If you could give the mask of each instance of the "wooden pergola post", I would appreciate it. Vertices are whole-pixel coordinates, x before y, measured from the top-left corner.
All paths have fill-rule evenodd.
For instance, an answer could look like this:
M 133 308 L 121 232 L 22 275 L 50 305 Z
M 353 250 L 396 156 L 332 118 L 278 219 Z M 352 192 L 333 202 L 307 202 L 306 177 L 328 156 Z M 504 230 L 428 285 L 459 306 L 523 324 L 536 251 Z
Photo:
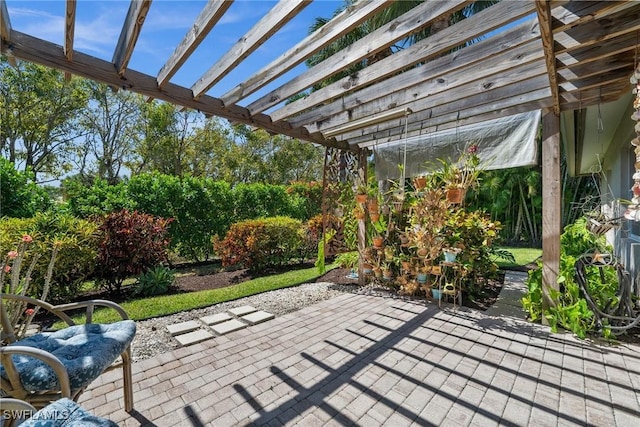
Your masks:
M 542 282 L 542 298 L 543 310 L 551 306 L 555 306 L 556 302 L 550 295 L 550 289 L 559 290 L 557 279 L 559 274 L 560 256 L 561 210 L 560 149 L 560 124 L 559 115 L 551 108 L 543 110 L 542 121 L 542 188 L 543 194 L 542 217 L 542 247 L 543 251 Z M 545 323 L 545 317 L 541 320 Z
M 358 283 L 361 287 L 366 284 L 363 268 L 364 261 L 363 258 L 364 251 L 366 247 L 366 219 L 358 219 L 357 238 L 357 246 L 359 255 L 358 272 Z M 367 183 L 367 148 L 358 150 L 358 169 L 357 171 L 359 183 Z

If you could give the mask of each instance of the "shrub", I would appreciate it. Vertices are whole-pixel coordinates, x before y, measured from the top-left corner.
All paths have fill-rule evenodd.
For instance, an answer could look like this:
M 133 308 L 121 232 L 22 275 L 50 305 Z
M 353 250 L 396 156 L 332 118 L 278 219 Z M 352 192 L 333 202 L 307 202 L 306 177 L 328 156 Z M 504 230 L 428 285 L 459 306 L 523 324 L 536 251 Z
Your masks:
M 317 215 L 321 214 L 322 210 L 322 195 L 323 191 L 321 183 L 314 181 L 310 182 L 295 182 L 290 184 L 286 189 L 286 193 L 290 196 L 292 205 L 296 206 L 296 210 L 303 216 L 298 219 L 308 220 Z
M 597 236 L 589 231 L 586 226 L 587 222 L 586 218 L 580 218 L 573 224 L 566 226 L 561 237 L 561 252 L 558 279 L 560 286 L 560 291 L 550 290 L 550 297 L 557 301 L 557 305 L 545 311 L 542 308 L 542 267 L 539 261 L 537 269 L 530 271 L 527 281 L 528 293 L 522 299 L 523 306 L 528 313 L 531 321 L 537 321 L 544 316 L 555 333 L 559 327 L 567 328 L 581 338 L 594 331 L 596 324 L 593 312 L 589 308 L 584 298 L 580 295 L 579 286 L 575 280 L 575 264 L 578 257 L 586 252 L 594 252 L 611 253 L 611 247 L 607 244 L 605 236 Z M 618 278 L 614 268 L 606 269 L 601 277 L 598 270 L 594 268 L 586 271 L 589 291 L 595 302 L 603 307 L 615 298 L 618 287 Z M 610 334 L 610 330 L 606 329 L 602 332 L 605 337 Z
M 138 278 L 135 286 L 134 295 L 141 295 L 145 297 L 159 295 L 166 293 L 170 288 L 172 286 L 175 279 L 175 273 L 170 269 L 164 266 L 160 265 L 152 268 L 141 274 Z
M 6 159 L 0 157 L 0 216 L 4 216 L 18 218 L 25 218 L 32 217 L 36 212 L 48 209 L 52 203 L 46 191 L 35 183 L 33 174 L 29 171 L 22 172 L 16 170 L 14 164 Z
M 456 260 L 464 265 L 466 276 L 464 281 L 467 290 L 473 297 L 482 291 L 483 283 L 478 279 L 494 277 L 497 272 L 497 266 L 493 259 L 497 257 L 510 256 L 508 252 L 496 250 L 493 245 L 501 228 L 501 223 L 491 220 L 489 216 L 479 211 L 467 211 L 463 209 L 451 211 L 441 232 L 446 242 L 445 246 L 462 249 Z
M 287 216 L 299 219 L 304 218 L 303 207 L 298 198 L 293 198 L 288 195 L 284 186 L 279 185 L 257 184 L 240 184 L 233 188 L 234 210 L 234 218 L 238 220 L 253 219 L 280 216 Z
M 56 301 L 63 301 L 78 294 L 84 281 L 93 273 L 97 256 L 98 228 L 97 223 L 77 218 L 67 214 L 50 211 L 45 213 L 40 213 L 29 219 L 0 218 L 0 251 L 5 253 L 11 245 L 25 234 L 31 235 L 35 239 L 26 256 L 38 256 L 39 260 L 34 269 L 32 276 L 32 284 L 28 295 L 33 296 L 41 295 L 47 270 L 51 249 L 55 244 L 58 248 L 56 266 L 51 280 L 50 299 Z
M 107 215 L 100 226 L 101 235 L 98 252 L 97 277 L 108 287 L 109 291 L 120 291 L 122 283 L 127 277 L 137 275 L 150 268 L 167 260 L 167 252 L 169 244 L 167 228 L 171 220 L 156 217 L 135 211 L 122 210 Z
M 303 257 L 301 251 L 303 246 L 302 229 L 301 221 L 286 217 L 273 217 L 261 219 L 241 221 L 232 225 L 223 240 L 214 241 L 215 250 L 221 258 L 223 266 L 238 266 L 255 269 L 286 264 L 294 259 Z
M 74 216 L 82 218 L 88 218 L 92 216 L 98 216 L 125 209 L 135 209 L 135 203 L 129 198 L 127 184 L 123 182 L 113 185 L 109 185 L 107 181 L 102 179 L 96 179 L 92 186 L 87 187 L 77 180 L 67 180 L 63 182 L 64 193 L 68 202 L 68 207 L 70 211 Z

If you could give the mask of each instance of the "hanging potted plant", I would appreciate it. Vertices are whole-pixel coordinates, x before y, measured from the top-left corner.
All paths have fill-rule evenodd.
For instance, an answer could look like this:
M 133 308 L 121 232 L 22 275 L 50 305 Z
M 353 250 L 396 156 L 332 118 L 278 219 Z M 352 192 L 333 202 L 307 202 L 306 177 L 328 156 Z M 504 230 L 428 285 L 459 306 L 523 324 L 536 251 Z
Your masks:
M 442 179 L 446 192 L 447 200 L 452 204 L 461 204 L 463 201 L 468 189 L 473 187 L 477 184 L 480 172 L 479 165 L 480 160 L 477 154 L 478 144 L 470 144 L 464 151 L 456 162 L 448 162 L 440 159 L 442 167 L 439 173 Z
M 425 188 L 427 182 L 427 178 L 424 176 L 419 176 L 414 179 L 414 186 L 416 190 L 421 190 Z
M 380 236 L 381 235 L 377 235 L 372 238 L 373 246 L 373 247 L 377 249 L 381 249 L 383 247 L 384 243 L 384 237 Z
M 359 205 L 355 207 L 354 208 L 352 212 L 354 217 L 359 220 L 363 220 L 365 218 L 366 214 L 366 213 L 363 207 Z
M 357 186 L 356 191 L 356 202 L 363 205 L 367 202 L 368 198 L 368 190 L 366 185 L 365 184 L 361 184 Z

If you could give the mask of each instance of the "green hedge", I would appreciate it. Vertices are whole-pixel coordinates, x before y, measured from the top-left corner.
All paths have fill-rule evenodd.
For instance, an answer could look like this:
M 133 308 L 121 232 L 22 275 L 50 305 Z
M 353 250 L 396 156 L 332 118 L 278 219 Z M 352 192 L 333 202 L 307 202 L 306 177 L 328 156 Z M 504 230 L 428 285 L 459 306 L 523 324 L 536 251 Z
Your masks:
M 173 219 L 169 229 L 171 249 L 186 257 L 197 260 L 208 259 L 212 254 L 211 240 L 215 236 L 224 236 L 233 221 L 280 216 L 287 216 L 305 221 L 320 212 L 321 186 L 316 183 L 297 183 L 290 186 L 263 184 L 240 184 L 232 189 L 228 183 L 207 178 L 178 177 L 156 173 L 134 175 L 130 180 L 111 186 L 103 180 L 98 180 L 90 187 L 84 187 L 77 183 L 68 183 L 65 187 L 70 212 L 79 217 L 86 218 L 96 215 L 103 215 L 123 209 L 135 210 L 159 217 Z
M 24 172 L 16 170 L 14 164 L 6 159 L 0 157 L 0 217 L 7 216 L 5 217 L 26 218 L 31 217 L 39 211 L 42 211 L 50 207 L 52 203 L 46 191 L 35 183 L 33 174 L 29 171 Z

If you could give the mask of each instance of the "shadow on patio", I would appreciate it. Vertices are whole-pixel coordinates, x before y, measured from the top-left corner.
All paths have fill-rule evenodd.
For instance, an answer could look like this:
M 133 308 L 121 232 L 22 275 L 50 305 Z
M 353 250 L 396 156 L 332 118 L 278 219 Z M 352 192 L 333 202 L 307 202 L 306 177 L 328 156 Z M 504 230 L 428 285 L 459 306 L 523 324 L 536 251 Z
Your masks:
M 637 392 L 640 386 L 640 372 L 634 368 L 639 354 L 637 347 L 602 347 L 578 341 L 566 335 L 549 335 L 546 328 L 510 319 L 492 318 L 478 312 L 448 309 L 440 311 L 436 305 L 348 294 L 237 332 L 134 364 L 135 398 L 137 412 L 130 416 L 122 410 L 117 378 L 104 374 L 80 400 L 84 407 L 99 415 L 105 415 L 122 425 L 194 426 L 281 425 L 512 425 L 633 425 L 640 416 L 640 404 Z

